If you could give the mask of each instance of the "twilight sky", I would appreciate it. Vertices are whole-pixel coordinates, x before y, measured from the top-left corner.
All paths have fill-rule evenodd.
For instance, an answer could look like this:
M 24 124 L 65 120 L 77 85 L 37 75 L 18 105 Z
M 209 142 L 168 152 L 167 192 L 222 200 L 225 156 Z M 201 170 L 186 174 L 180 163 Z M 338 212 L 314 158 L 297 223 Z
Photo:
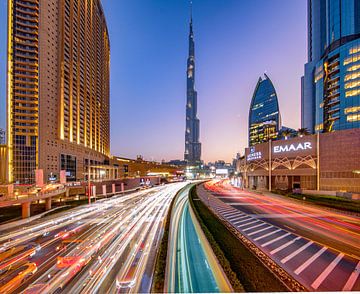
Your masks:
M 193 7 L 196 65 L 196 86 L 198 93 L 198 115 L 200 119 L 200 140 L 202 144 L 202 157 L 206 162 L 221 159 L 230 161 L 239 150 L 242 154 L 247 144 L 248 113 L 251 98 L 259 76 L 266 72 L 273 82 L 278 95 L 283 125 L 295 128 L 300 128 L 300 79 L 306 59 L 306 0 L 194 0 Z M 189 9 L 188 0 L 102 0 L 109 30 L 111 49 L 111 153 L 117 155 L 131 157 L 141 154 L 147 159 L 159 160 L 182 159 L 184 150 L 185 107 L 186 97 L 186 68 Z M 6 0 L 0 0 L 0 19 L 4 25 L 0 27 L 0 65 L 0 127 L 5 127 L 6 15 Z

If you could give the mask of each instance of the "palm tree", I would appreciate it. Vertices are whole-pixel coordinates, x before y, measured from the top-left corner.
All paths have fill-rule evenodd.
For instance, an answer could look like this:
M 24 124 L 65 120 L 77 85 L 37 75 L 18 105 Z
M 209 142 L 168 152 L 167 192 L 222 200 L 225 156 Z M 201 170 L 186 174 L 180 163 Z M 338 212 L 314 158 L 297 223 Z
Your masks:
M 291 131 L 289 129 L 285 129 L 281 132 L 281 136 L 285 138 L 286 141 L 291 134 Z
M 299 128 L 297 131 L 297 135 L 301 137 L 305 136 L 310 134 L 309 130 L 306 128 Z

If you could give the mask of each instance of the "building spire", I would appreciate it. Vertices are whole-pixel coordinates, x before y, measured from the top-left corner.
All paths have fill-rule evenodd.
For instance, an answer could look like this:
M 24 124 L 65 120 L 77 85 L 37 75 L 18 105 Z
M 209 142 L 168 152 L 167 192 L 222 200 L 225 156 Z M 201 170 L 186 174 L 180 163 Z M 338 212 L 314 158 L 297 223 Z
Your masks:
M 190 25 L 192 25 L 192 0 L 190 0 Z
M 200 122 L 197 116 L 197 93 L 195 89 L 195 47 L 193 30 L 192 17 L 192 0 L 190 0 L 190 21 L 189 44 L 189 55 L 187 61 L 187 90 L 186 117 L 185 146 L 184 159 L 188 165 L 193 166 L 198 166 L 201 162 L 201 144 L 199 141 L 199 135 L 200 133 L 199 128 Z

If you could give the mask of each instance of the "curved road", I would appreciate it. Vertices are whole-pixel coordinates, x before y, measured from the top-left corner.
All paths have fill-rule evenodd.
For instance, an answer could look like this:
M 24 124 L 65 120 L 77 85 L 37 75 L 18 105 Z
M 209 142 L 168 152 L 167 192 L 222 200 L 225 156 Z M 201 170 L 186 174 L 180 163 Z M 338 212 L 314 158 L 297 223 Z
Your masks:
M 170 293 L 219 292 L 231 292 L 231 287 L 222 269 L 218 263 L 206 238 L 202 231 L 189 203 L 188 197 L 190 189 L 195 184 L 190 184 L 180 191 L 174 204 L 171 218 L 167 262 L 165 285 L 165 291 Z
M 206 205 L 210 205 L 214 211 L 260 249 L 269 257 L 310 291 L 360 291 L 360 218 L 354 214 L 348 214 L 324 208 L 320 206 L 308 205 L 299 201 L 265 192 L 261 195 L 233 187 L 226 181 L 217 182 L 213 181 L 200 186 L 197 191 L 199 196 Z
M 170 204 L 177 191 L 184 187 L 184 183 L 177 183 L 141 191 L 127 195 L 121 195 L 99 201 L 90 205 L 85 205 L 38 219 L 16 228 L 0 230 L 0 293 L 22 292 L 29 293 L 53 292 L 74 293 L 128 293 L 149 292 L 151 284 L 154 263 L 167 212 Z

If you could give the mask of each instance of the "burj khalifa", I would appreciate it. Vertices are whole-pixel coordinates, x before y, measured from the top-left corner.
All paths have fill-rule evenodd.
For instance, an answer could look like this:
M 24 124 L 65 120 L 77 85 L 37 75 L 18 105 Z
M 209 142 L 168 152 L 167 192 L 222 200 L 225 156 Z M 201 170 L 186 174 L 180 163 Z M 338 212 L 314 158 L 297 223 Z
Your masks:
M 199 134 L 200 136 L 199 127 L 200 122 L 197 116 L 197 93 L 195 89 L 195 49 L 193 29 L 192 14 L 190 20 L 189 45 L 189 53 L 187 61 L 187 91 L 186 114 L 185 144 L 184 159 L 188 165 L 199 165 L 201 162 L 201 144 L 199 141 Z

